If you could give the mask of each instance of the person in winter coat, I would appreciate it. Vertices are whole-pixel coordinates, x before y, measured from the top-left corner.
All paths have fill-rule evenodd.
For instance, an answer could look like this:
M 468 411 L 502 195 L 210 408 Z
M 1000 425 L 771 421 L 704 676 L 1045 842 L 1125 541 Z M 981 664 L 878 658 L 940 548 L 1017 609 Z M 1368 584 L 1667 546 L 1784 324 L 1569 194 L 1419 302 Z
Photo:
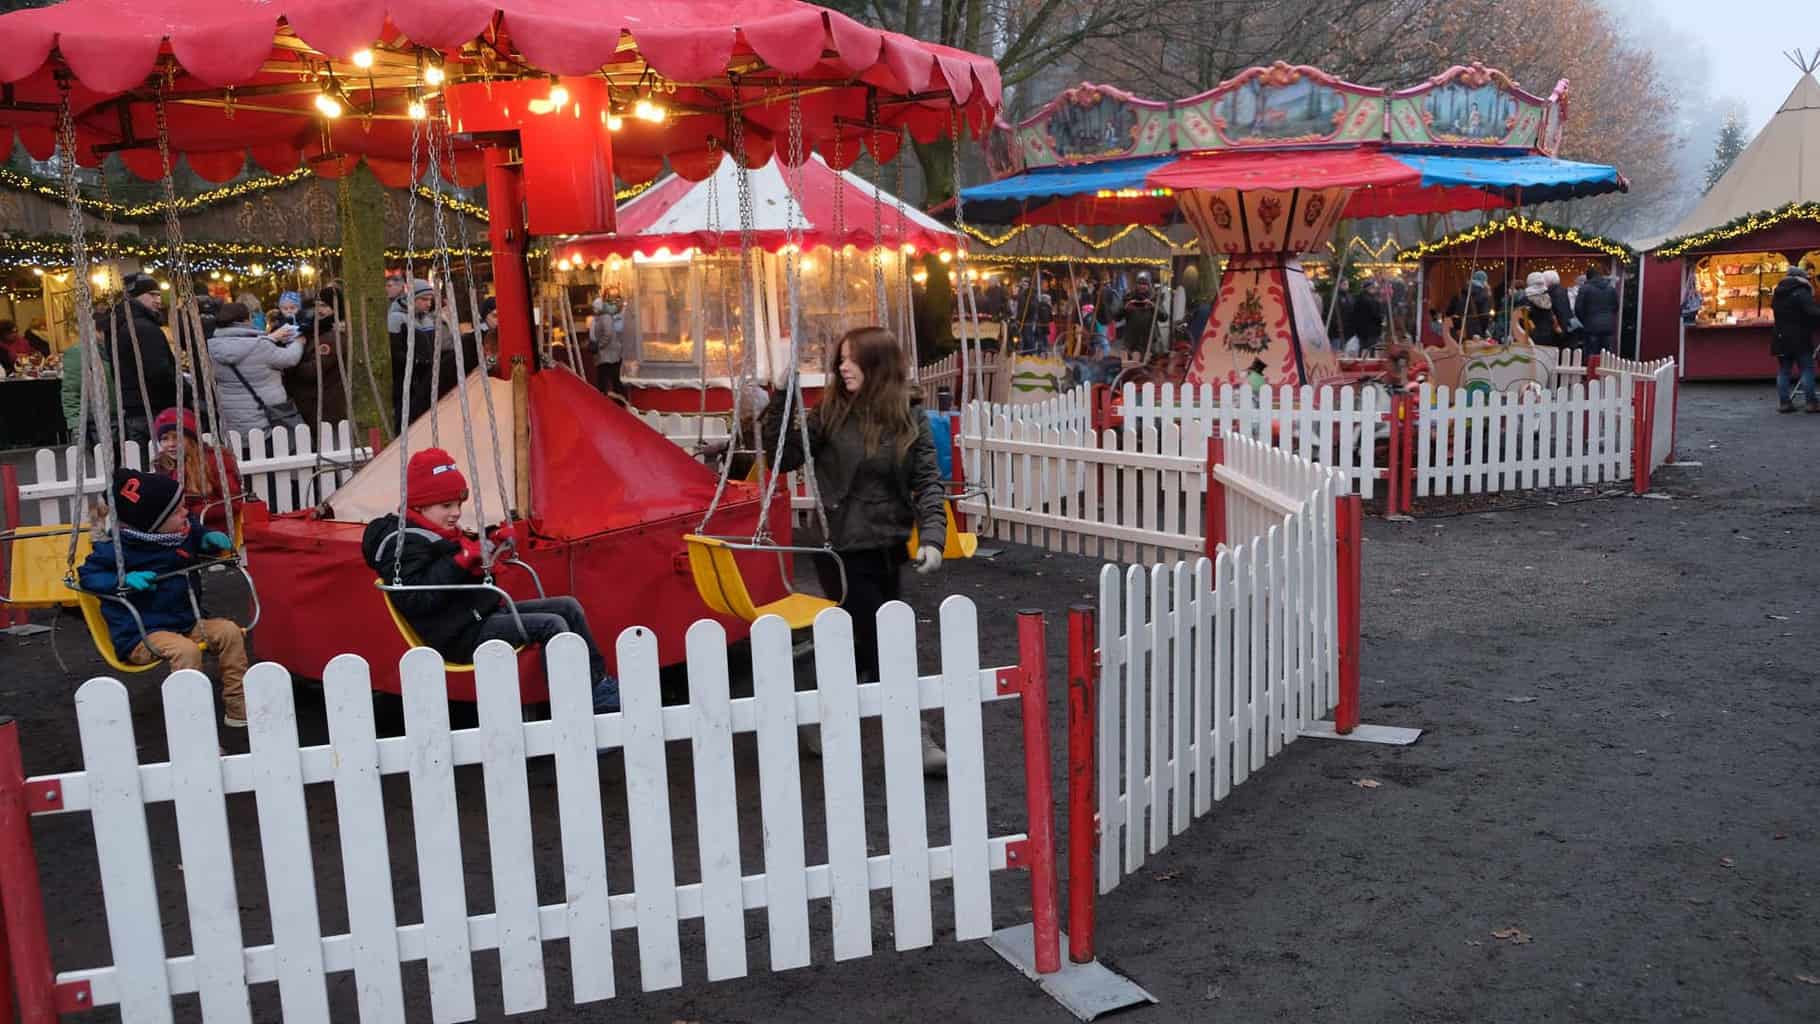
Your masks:
M 483 568 L 481 541 L 460 528 L 461 509 L 469 495 L 468 483 L 447 451 L 431 447 L 412 454 L 406 468 L 405 520 L 391 514 L 370 522 L 363 535 L 362 556 L 382 580 L 417 587 L 451 588 L 479 584 Z M 448 662 L 471 663 L 476 649 L 487 640 L 500 639 L 512 644 L 543 644 L 563 633 L 574 633 L 586 643 L 596 714 L 620 711 L 619 687 L 591 634 L 581 605 L 572 596 L 516 601 L 517 619 L 495 591 L 475 588 L 390 591 L 387 598 L 420 637 Z M 492 530 L 489 543 L 503 543 L 510 530 Z
M 1563 346 L 1568 344 L 1567 325 L 1562 318 L 1563 310 L 1556 303 L 1543 273 L 1533 272 L 1527 275 L 1525 289 L 1521 299 L 1521 307 L 1528 312 L 1529 320 L 1529 337 L 1535 345 Z M 1566 315 L 1571 317 L 1571 310 L 1566 310 Z
M 1156 298 L 1148 272 L 1140 272 L 1132 291 L 1124 300 L 1118 311 L 1118 317 L 1122 322 L 1120 339 L 1126 351 L 1139 355 L 1148 355 L 1153 347 L 1158 313 Z
M 1379 286 L 1375 280 L 1367 280 L 1352 305 L 1351 317 L 1348 323 L 1348 337 L 1358 337 L 1361 355 L 1374 355 L 1383 337 L 1386 315 L 1385 307 L 1379 295 Z
M 1469 283 L 1451 301 L 1446 311 L 1446 316 L 1454 331 L 1456 339 L 1463 342 L 1470 338 L 1481 338 L 1489 336 L 1492 317 L 1491 293 L 1486 272 L 1481 269 L 1472 273 Z
M 338 290 L 332 286 L 320 290 L 315 297 L 311 309 L 297 320 L 302 337 L 299 363 L 284 373 L 285 387 L 305 421 L 313 426 L 319 423 L 335 424 L 348 417 L 348 387 L 342 377 L 341 353 L 345 343 L 346 329 L 338 320 L 337 309 L 342 301 Z
M 1806 395 L 1806 411 L 1820 414 L 1820 397 L 1816 396 L 1815 361 L 1815 330 L 1820 327 L 1820 307 L 1806 269 L 1798 264 L 1789 266 L 1786 275 L 1773 292 L 1771 303 L 1774 320 L 1771 349 L 1778 362 L 1777 387 L 1779 413 L 1795 412 L 1790 381 L 1798 370 L 1801 389 Z
M 172 478 L 122 468 L 115 471 L 113 488 L 120 538 L 118 557 L 111 533 L 98 540 L 77 573 L 81 588 L 92 593 L 122 597 L 134 607 L 131 612 L 114 599 L 99 602 L 114 649 L 132 663 L 147 665 L 163 659 L 172 671 L 201 668 L 204 642 L 218 659 L 225 709 L 223 724 L 234 729 L 247 726 L 243 682 L 248 663 L 243 630 L 229 619 L 198 617 L 194 600 L 194 574 L 172 575 L 232 548 L 231 538 L 219 531 L 209 530 L 184 508 L 182 491 Z
M 1615 351 L 1615 334 L 1619 309 L 1619 301 L 1616 290 L 1610 280 L 1597 267 L 1589 268 L 1586 282 L 1579 290 L 1574 309 L 1574 316 L 1580 323 L 1584 356 L 1589 360 L 1609 349 Z
M 403 401 L 408 399 L 408 407 L 401 407 L 400 424 L 407 424 L 426 412 L 438 395 L 432 389 L 433 372 L 439 379 L 434 382 L 443 393 L 459 384 L 454 371 L 454 338 L 447 320 L 438 310 L 436 289 L 426 280 L 418 279 L 411 283 L 409 306 L 401 307 L 395 301 L 388 313 L 388 331 L 391 340 L 395 385 Z M 410 368 L 410 388 L 408 396 L 402 392 L 407 362 Z M 439 371 L 435 366 L 438 360 L 442 363 Z
M 177 405 L 177 363 L 164 331 L 163 296 L 154 278 L 141 274 L 125 280 L 123 301 L 99 316 L 97 339 L 103 358 L 117 365 L 124 421 L 119 428 L 124 439 L 148 443 L 151 439 L 151 419 L 157 410 Z
M 236 458 L 225 447 L 205 444 L 201 439 L 197 415 L 190 410 L 173 408 L 162 411 L 154 420 L 153 431 L 156 445 L 152 469 L 159 474 L 180 482 L 184 490 L 184 509 L 209 529 L 231 534 L 233 530 L 229 511 L 230 497 L 235 504 L 242 500 L 243 489 Z
M 1583 287 L 1584 275 L 1576 279 L 1582 283 L 1571 289 L 1563 286 L 1558 272 L 1554 270 L 1546 270 L 1543 275 L 1552 308 L 1557 311 L 1561 337 L 1568 337 L 1581 330 L 1581 325 L 1575 312 L 1579 288 Z
M 245 306 L 236 302 L 223 304 L 217 316 L 217 327 L 208 341 L 208 351 L 215 368 L 219 410 L 227 430 L 240 432 L 244 437 L 254 430 L 268 430 L 277 425 L 294 425 L 302 421 L 284 386 L 283 373 L 299 363 L 304 353 L 295 327 L 281 327 L 275 335 L 267 335 L 248 323 L 249 313 Z
M 293 290 L 281 293 L 275 312 L 268 315 L 264 327 L 268 331 L 287 324 L 304 327 L 303 305 L 301 295 Z
M 624 396 L 626 392 L 621 378 L 627 332 L 630 315 L 622 292 L 618 284 L 608 284 L 593 305 L 594 313 L 589 329 L 589 340 L 594 356 L 597 388 L 604 394 Z
M 916 571 L 926 574 L 940 568 L 947 536 L 943 488 L 930 424 L 911 402 L 905 357 L 895 335 L 881 327 L 865 327 L 846 332 L 830 352 L 829 385 L 820 404 L 807 414 L 808 451 L 803 450 L 801 430 L 783 422 L 784 401 L 769 404 L 761 429 L 766 451 L 774 451 L 781 430 L 785 445 L 776 472 L 793 472 L 811 461 L 829 525 L 829 541 L 846 572 L 843 595 L 839 569 L 830 558 L 816 560 L 824 593 L 842 598 L 841 604 L 852 617 L 857 666 L 864 679 L 878 680 L 877 611 L 901 593 L 900 569 L 909 558 L 906 548 L 913 526 L 919 534 Z M 945 757 L 924 728 L 925 768 L 934 772 L 945 767 Z

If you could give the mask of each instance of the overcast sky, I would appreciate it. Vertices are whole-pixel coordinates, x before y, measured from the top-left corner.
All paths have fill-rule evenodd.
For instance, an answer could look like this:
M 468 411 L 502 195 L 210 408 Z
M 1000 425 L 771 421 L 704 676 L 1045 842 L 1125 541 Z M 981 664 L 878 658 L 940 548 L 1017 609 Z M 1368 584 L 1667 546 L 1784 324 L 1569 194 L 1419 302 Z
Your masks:
M 1809 0 L 1629 0 L 1621 0 L 1613 6 L 1643 12 L 1700 45 L 1708 62 L 1713 92 L 1720 97 L 1733 96 L 1745 102 L 1750 113 L 1749 131 L 1754 135 L 1787 97 L 1798 79 L 1798 71 L 1782 55 L 1783 50 L 1798 49 L 1811 56 L 1820 46 L 1820 10 Z M 1663 52 L 1665 77 L 1673 84 L 1675 67 L 1672 54 Z

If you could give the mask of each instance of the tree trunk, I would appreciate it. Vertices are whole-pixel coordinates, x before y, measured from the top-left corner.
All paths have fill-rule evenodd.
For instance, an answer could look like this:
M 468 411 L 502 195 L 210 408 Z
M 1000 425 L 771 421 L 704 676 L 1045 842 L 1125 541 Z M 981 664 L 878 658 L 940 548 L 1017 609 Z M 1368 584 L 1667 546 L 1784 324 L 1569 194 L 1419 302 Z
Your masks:
M 379 426 L 389 442 L 393 430 L 386 414 L 392 384 L 391 351 L 386 327 L 387 303 L 384 291 L 385 261 L 385 190 L 364 163 L 349 174 L 340 193 L 341 265 L 347 319 L 353 336 L 349 349 L 352 392 L 351 416 L 356 439 L 364 438 L 366 428 Z M 365 343 L 359 337 L 364 327 Z
M 919 350 L 928 361 L 950 354 L 957 347 L 952 328 L 955 310 L 955 288 L 948 275 L 954 264 L 943 264 L 936 253 L 924 253 L 921 260 L 927 277 L 924 289 L 924 301 L 918 305 Z M 945 138 L 929 144 L 914 143 L 914 147 L 925 185 L 924 209 L 932 208 L 954 197 L 955 187 L 952 142 Z

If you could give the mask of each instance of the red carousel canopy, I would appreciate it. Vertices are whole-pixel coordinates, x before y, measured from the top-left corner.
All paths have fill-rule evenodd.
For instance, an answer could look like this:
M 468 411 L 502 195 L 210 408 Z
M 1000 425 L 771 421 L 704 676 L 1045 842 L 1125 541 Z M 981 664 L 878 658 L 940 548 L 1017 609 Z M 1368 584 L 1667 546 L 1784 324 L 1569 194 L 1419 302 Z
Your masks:
M 851 173 L 832 169 L 817 156 L 802 165 L 800 189 L 797 170 L 784 170 L 777 161 L 749 174 L 753 210 L 752 243 L 773 252 L 793 242 L 789 213 L 793 196 L 804 246 L 873 246 L 876 227 L 880 244 L 893 249 L 908 244 L 923 252 L 960 246 L 958 233 Z M 728 161 L 715 172 L 713 183 L 672 176 L 619 208 L 617 232 L 580 237 L 557 245 L 554 256 L 591 263 L 611 256 L 654 255 L 663 250 L 739 248 L 741 244 L 735 166 Z M 718 204 L 719 233 L 709 230 L 714 204 Z
M 240 171 L 247 152 L 270 173 L 286 173 L 306 160 L 331 177 L 352 163 L 334 156 L 365 157 L 387 183 L 401 184 L 410 176 L 413 98 L 435 95 L 440 82 L 603 75 L 622 101 L 652 97 L 668 111 L 661 123 L 626 115 L 614 141 L 616 171 L 628 182 L 654 179 L 666 159 L 705 175 L 729 146 L 726 110 L 742 112 L 748 164 L 760 167 L 785 146 L 790 103 L 756 101 L 799 91 L 804 147 L 849 164 L 863 144 L 881 158 L 894 156 L 902 130 L 928 142 L 961 128 L 984 131 L 1000 99 L 999 73 L 990 59 L 868 27 L 836 12 L 796 0 L 730 0 L 714 4 L 650 0 L 422 0 L 390 7 L 361 0 L 69 0 L 52 6 L 0 15 L 0 81 L 11 88 L 0 104 L 0 142 L 14 132 L 35 157 L 53 152 L 61 67 L 69 72 L 80 163 L 117 151 L 140 177 L 161 176 L 155 110 L 157 74 L 165 66 L 170 145 L 201 177 L 222 182 Z M 344 103 L 344 117 L 326 119 L 315 106 L 325 89 Z M 463 172 L 474 170 L 472 149 L 457 156 Z

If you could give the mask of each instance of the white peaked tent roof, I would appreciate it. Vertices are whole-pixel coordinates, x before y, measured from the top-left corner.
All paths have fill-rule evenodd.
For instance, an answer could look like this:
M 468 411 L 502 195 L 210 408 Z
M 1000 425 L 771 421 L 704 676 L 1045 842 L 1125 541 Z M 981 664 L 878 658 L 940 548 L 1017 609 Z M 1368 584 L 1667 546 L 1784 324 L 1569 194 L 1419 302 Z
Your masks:
M 481 375 L 477 369 L 470 377 L 465 388 L 454 388 L 435 405 L 431 414 L 420 415 L 412 424 L 407 437 L 410 453 L 437 446 L 447 450 L 464 476 L 469 478 L 470 499 L 463 509 L 462 525 L 478 531 L 476 493 L 484 500 L 489 521 L 502 521 L 505 497 L 499 493 L 500 472 L 509 488 L 515 478 L 513 401 L 510 381 Z M 367 522 L 399 511 L 400 465 L 405 446 L 396 440 L 332 493 L 329 502 L 337 521 Z M 465 389 L 480 479 L 474 479 L 463 428 L 461 400 Z M 495 452 L 487 418 L 483 384 L 491 389 L 501 448 Z M 440 445 L 432 438 L 439 432 Z
M 1793 203 L 1820 202 L 1820 81 L 1805 73 L 1786 101 L 1693 211 L 1668 234 L 1673 238 L 1702 232 L 1752 214 L 1771 210 Z

